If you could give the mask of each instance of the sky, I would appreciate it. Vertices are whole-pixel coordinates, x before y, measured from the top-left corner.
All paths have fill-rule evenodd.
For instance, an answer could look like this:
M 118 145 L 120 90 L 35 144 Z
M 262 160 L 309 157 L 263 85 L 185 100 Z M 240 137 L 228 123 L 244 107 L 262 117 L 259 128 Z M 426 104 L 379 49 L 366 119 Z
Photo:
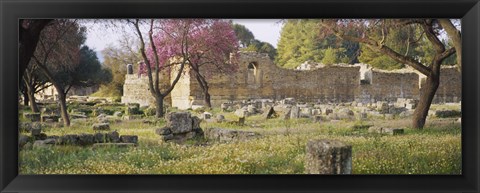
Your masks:
M 280 37 L 280 31 L 283 25 L 279 19 L 233 19 L 233 23 L 241 24 L 247 27 L 254 35 L 256 39 L 267 42 L 272 44 L 276 49 L 278 41 Z M 87 33 L 86 45 L 95 50 L 101 62 L 103 62 L 103 57 L 100 52 L 110 44 L 115 45 L 118 40 L 121 36 L 123 32 L 116 33 L 111 30 L 106 29 L 102 24 L 90 22 L 85 23 L 88 30 Z M 127 33 L 131 33 L 134 35 L 131 29 L 123 29 Z

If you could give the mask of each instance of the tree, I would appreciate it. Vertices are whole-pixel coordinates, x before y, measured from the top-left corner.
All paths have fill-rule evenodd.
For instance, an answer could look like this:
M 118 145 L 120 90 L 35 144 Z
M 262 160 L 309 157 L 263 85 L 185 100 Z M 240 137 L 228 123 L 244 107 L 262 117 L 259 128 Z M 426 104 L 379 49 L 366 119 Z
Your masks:
M 236 35 L 239 41 L 241 48 L 241 50 L 246 51 L 252 51 L 260 53 L 264 53 L 268 54 L 271 59 L 274 60 L 277 54 L 277 51 L 274 46 L 267 42 L 264 42 L 256 39 L 251 31 L 243 25 L 239 24 L 233 24 L 233 28 Z
M 148 77 L 149 82 L 148 84 L 150 92 L 155 99 L 156 103 L 156 117 L 159 118 L 164 116 L 163 106 L 165 97 L 171 92 L 176 84 L 179 80 L 185 66 L 187 60 L 173 61 L 171 60 L 177 58 L 187 58 L 189 43 L 187 37 L 191 27 L 190 22 L 179 23 L 175 23 L 175 20 L 169 20 L 165 19 L 157 21 L 158 25 L 155 32 L 155 39 L 162 41 L 154 41 L 154 23 L 156 23 L 154 18 L 144 22 L 139 19 L 135 19 L 126 21 L 134 27 L 140 43 L 140 52 L 144 61 L 140 63 L 140 67 L 146 68 L 147 71 L 139 70 L 139 73 L 146 73 Z M 160 71 L 166 71 L 170 72 L 171 69 L 175 70 L 175 78 L 167 88 L 160 88 Z M 150 47 L 147 54 L 145 39 L 141 29 L 142 24 L 148 25 L 148 35 Z
M 127 72 L 126 67 L 129 64 L 136 64 L 142 58 L 139 52 L 138 43 L 135 39 L 125 35 L 120 40 L 118 45 L 110 45 L 105 48 L 102 52 L 104 59 L 103 65 L 111 70 L 113 76 L 111 82 L 105 85 L 102 85 L 97 93 L 94 94 L 98 95 L 107 96 L 120 98 L 123 94 L 123 85 L 125 80 L 125 76 Z
M 404 55 L 411 57 L 419 56 L 423 50 L 417 49 L 420 45 L 421 39 L 417 40 L 415 39 L 416 31 L 419 31 L 415 27 L 407 26 L 407 27 L 395 29 L 388 29 L 388 32 L 385 32 L 387 29 L 379 27 L 370 29 L 377 32 L 371 33 L 376 39 L 380 39 L 382 35 L 382 30 L 384 30 L 384 44 L 388 46 L 393 50 Z M 399 69 L 405 67 L 404 63 L 399 62 L 392 58 L 384 54 L 371 49 L 367 46 L 361 44 L 361 54 L 359 57 L 359 61 L 370 65 L 373 67 L 381 69 L 390 70 Z
M 27 67 L 23 75 L 21 83 L 20 89 L 25 97 L 24 96 L 24 101 L 25 105 L 29 105 L 32 112 L 39 112 L 39 109 L 35 98 L 35 94 L 41 91 L 47 87 L 52 85 L 48 82 L 48 79 L 44 76 L 42 72 L 39 71 L 38 67 L 35 62 L 31 61 L 29 65 Z
M 337 63 L 341 62 L 340 61 L 339 59 L 337 50 L 330 47 L 325 52 L 323 59 L 320 61 L 324 64 L 329 65 Z
M 322 21 L 322 25 L 327 28 L 338 37 L 346 40 L 359 42 L 373 50 L 386 55 L 398 62 L 408 65 L 426 76 L 426 82 L 422 87 L 420 93 L 420 100 L 414 112 L 412 123 L 412 127 L 420 129 L 424 127 L 430 106 L 439 84 L 440 72 L 440 67 L 443 61 L 455 53 L 455 47 L 449 48 L 439 39 L 441 25 L 437 19 L 392 19 L 388 20 L 384 19 L 374 20 L 334 20 L 331 19 Z M 427 63 L 423 63 L 413 57 L 397 51 L 386 45 L 385 40 L 389 31 L 410 26 L 420 29 L 432 47 L 434 51 L 432 60 Z M 345 28 L 354 28 L 362 34 L 359 36 L 352 36 L 344 33 Z M 379 30 L 371 30 L 373 29 L 381 29 Z M 377 35 L 379 31 L 380 36 Z
M 187 51 L 186 58 L 182 58 L 188 61 L 189 66 L 193 71 L 196 79 L 202 89 L 204 97 L 205 105 L 210 108 L 212 107 L 210 99 L 209 88 L 207 78 L 212 75 L 213 72 L 217 72 L 225 74 L 231 73 L 235 71 L 237 66 L 229 62 L 231 53 L 236 53 L 238 50 L 238 42 L 234 31 L 229 22 L 221 20 L 204 19 L 206 20 L 199 20 L 195 22 L 191 22 L 192 28 L 188 36 L 189 49 L 184 49 Z
M 87 46 L 82 46 L 79 52 L 79 62 L 73 70 L 69 70 L 56 74 L 66 76 L 66 77 L 62 83 L 66 89 L 67 93 L 71 87 L 89 87 L 93 86 L 107 83 L 111 82 L 112 78 L 112 72 L 108 69 L 102 67 L 94 50 L 91 49 Z
M 453 45 L 456 51 L 456 55 L 457 65 L 458 69 L 461 70 L 462 64 L 462 47 L 461 34 L 460 30 L 455 27 L 454 23 L 458 23 L 459 25 L 460 21 L 459 20 L 443 19 L 438 19 L 439 23 L 443 28 L 447 34 Z
M 242 48 L 244 48 L 248 47 L 255 38 L 252 32 L 247 28 L 243 25 L 239 24 L 233 24 L 233 29 Z
M 230 54 L 238 50 L 238 42 L 232 27 L 230 23 L 224 20 L 208 19 L 173 19 L 169 20 L 160 20 L 156 22 L 156 30 L 154 36 L 153 42 L 149 48 L 148 55 L 156 60 L 160 60 L 162 63 L 173 58 L 173 60 L 183 65 L 187 63 L 203 92 L 206 106 L 211 107 L 209 88 L 207 77 L 214 72 L 231 72 L 235 70 L 235 66 L 228 62 L 230 58 Z M 181 73 L 180 69 L 177 73 Z
M 68 91 L 64 83 L 68 76 L 64 72 L 69 71 L 73 71 L 77 66 L 79 62 L 79 55 L 80 47 L 85 40 L 85 29 L 80 27 L 76 21 L 63 19 L 61 20 L 54 20 L 51 25 L 44 29 L 40 35 L 39 42 L 40 46 L 38 46 L 32 58 L 33 58 L 36 64 L 55 88 L 58 94 L 61 116 L 65 126 L 70 126 L 70 120 L 67 112 L 66 99 L 66 95 Z
M 30 20 L 24 19 L 20 19 L 19 22 L 19 73 L 20 71 L 19 77 L 23 77 L 23 73 L 27 67 L 36 49 L 40 35 L 41 31 L 53 20 L 51 19 L 34 19 L 36 20 L 28 19 Z
M 317 20 L 287 20 L 283 26 L 281 30 L 281 35 L 278 44 L 278 54 L 276 60 L 277 65 L 280 65 L 281 67 L 293 69 L 305 61 L 309 61 L 320 62 L 323 57 L 323 53 L 321 52 L 317 27 L 318 23 Z
M 286 68 L 295 68 L 302 63 L 306 61 L 321 62 L 325 56 L 325 52 L 330 48 L 330 51 L 335 50 L 337 56 L 340 57 L 337 62 L 348 63 L 352 64 L 358 62 L 359 48 L 360 48 L 358 42 L 354 42 L 337 38 L 334 34 L 328 33 L 328 29 L 318 30 L 322 21 L 317 19 L 292 19 L 286 21 L 282 29 L 280 39 L 278 45 L 278 53 L 276 60 L 277 65 Z M 355 35 L 357 33 L 352 30 L 346 30 L 346 33 Z
M 261 53 L 266 53 L 272 60 L 275 59 L 275 58 L 277 54 L 277 50 L 270 43 L 261 41 L 256 39 L 255 38 L 249 46 L 248 46 L 246 50 L 251 51 L 255 51 Z

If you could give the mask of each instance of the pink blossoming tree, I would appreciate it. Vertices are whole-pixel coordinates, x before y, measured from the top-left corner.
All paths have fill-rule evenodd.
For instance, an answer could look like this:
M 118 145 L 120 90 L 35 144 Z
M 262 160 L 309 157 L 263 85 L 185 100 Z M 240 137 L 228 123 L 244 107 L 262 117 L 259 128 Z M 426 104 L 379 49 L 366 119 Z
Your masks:
M 141 64 L 141 68 L 146 69 L 139 73 L 146 73 L 149 78 L 149 88 L 156 100 L 156 116 L 159 117 L 163 116 L 163 100 L 172 90 L 184 71 L 185 66 L 188 66 L 199 83 L 204 93 L 205 101 L 207 106 L 211 107 L 207 78 L 211 76 L 214 72 L 232 72 L 236 70 L 236 66 L 230 62 L 230 53 L 235 53 L 238 49 L 238 42 L 230 22 L 224 20 L 208 19 L 161 19 L 159 20 L 149 20 L 149 44 L 147 48 L 140 30 L 139 19 L 133 22 L 135 25 L 141 41 L 141 52 L 145 62 Z M 170 85 L 166 88 L 160 88 L 159 83 L 159 76 L 161 71 L 174 72 L 175 77 Z

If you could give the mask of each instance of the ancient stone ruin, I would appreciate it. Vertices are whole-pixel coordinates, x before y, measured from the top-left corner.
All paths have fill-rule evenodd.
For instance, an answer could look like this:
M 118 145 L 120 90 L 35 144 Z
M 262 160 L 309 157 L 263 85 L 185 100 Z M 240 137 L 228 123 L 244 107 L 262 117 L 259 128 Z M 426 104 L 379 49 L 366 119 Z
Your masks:
M 31 122 L 33 123 L 21 123 L 19 127 L 21 131 L 28 131 L 32 135 L 19 135 L 19 148 L 30 147 L 46 147 L 56 145 L 70 145 L 83 146 L 104 147 L 110 146 L 121 147 L 136 146 L 138 143 L 138 136 L 132 135 L 120 135 L 117 131 L 107 132 L 97 132 L 93 134 L 88 134 L 84 133 L 78 134 L 68 134 L 60 136 L 50 135 L 52 136 L 48 136 L 41 130 L 46 126 L 41 123 Z
M 205 138 L 208 140 L 222 142 L 229 142 L 242 141 L 252 139 L 259 137 L 259 134 L 255 132 L 243 131 L 227 129 L 217 128 L 209 128 L 205 129 Z
M 193 116 L 188 112 L 172 112 L 167 114 L 165 118 L 167 122 L 165 127 L 156 130 L 156 134 L 160 135 L 162 141 L 172 141 L 178 143 L 183 143 L 190 139 L 198 138 L 203 138 L 204 134 L 202 129 L 200 127 L 200 120 L 197 116 Z
M 364 64 L 349 65 L 345 64 L 340 64 L 305 70 L 290 70 L 277 67 L 267 55 L 254 52 L 239 52 L 238 57 L 239 70 L 235 73 L 226 75 L 217 74 L 208 79 L 212 105 L 218 107 L 225 103 L 253 99 L 265 99 L 279 101 L 288 98 L 293 98 L 299 102 L 328 103 L 356 102 L 365 104 L 379 101 L 396 102 L 398 98 L 418 100 L 420 89 L 425 81 L 425 77 L 411 69 L 405 69 L 393 71 L 387 71 L 374 69 Z M 192 78 L 192 73 L 187 69 L 187 73 L 183 75 L 171 93 L 166 99 L 166 103 L 180 109 L 188 109 L 203 105 L 203 92 L 196 79 Z M 434 103 L 455 102 L 461 101 L 461 74 L 455 67 L 443 67 L 441 70 L 440 85 L 434 99 Z M 122 103 L 138 103 L 142 106 L 148 106 L 154 104 L 154 98 L 149 93 L 147 84 L 148 80 L 147 76 L 134 74 L 126 74 Z M 169 84 L 170 80 L 168 74 L 163 74 L 161 84 Z M 222 109 L 228 110 L 232 106 L 222 106 Z
M 321 140 L 311 140 L 307 143 L 306 148 L 305 172 L 309 174 L 352 174 L 352 146 L 339 141 L 333 140 L 327 140 L 323 139 Z

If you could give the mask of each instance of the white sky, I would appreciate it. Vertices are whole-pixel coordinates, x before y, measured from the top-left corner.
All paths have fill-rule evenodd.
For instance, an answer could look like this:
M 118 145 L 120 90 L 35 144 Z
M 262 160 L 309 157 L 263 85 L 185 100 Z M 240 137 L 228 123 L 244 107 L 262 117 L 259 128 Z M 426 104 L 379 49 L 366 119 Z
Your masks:
M 233 19 L 233 22 L 239 24 L 246 26 L 254 35 L 256 39 L 267 42 L 271 44 L 276 48 L 277 47 L 277 43 L 280 37 L 280 31 L 283 25 L 279 19 Z M 100 52 L 110 44 L 115 45 L 118 40 L 124 32 L 115 32 L 112 30 L 106 29 L 103 24 L 99 23 L 87 22 L 85 24 L 88 30 L 86 42 L 85 44 L 96 51 L 99 58 L 102 63 L 103 61 L 103 57 Z M 132 33 L 131 29 L 124 29 L 128 33 Z

